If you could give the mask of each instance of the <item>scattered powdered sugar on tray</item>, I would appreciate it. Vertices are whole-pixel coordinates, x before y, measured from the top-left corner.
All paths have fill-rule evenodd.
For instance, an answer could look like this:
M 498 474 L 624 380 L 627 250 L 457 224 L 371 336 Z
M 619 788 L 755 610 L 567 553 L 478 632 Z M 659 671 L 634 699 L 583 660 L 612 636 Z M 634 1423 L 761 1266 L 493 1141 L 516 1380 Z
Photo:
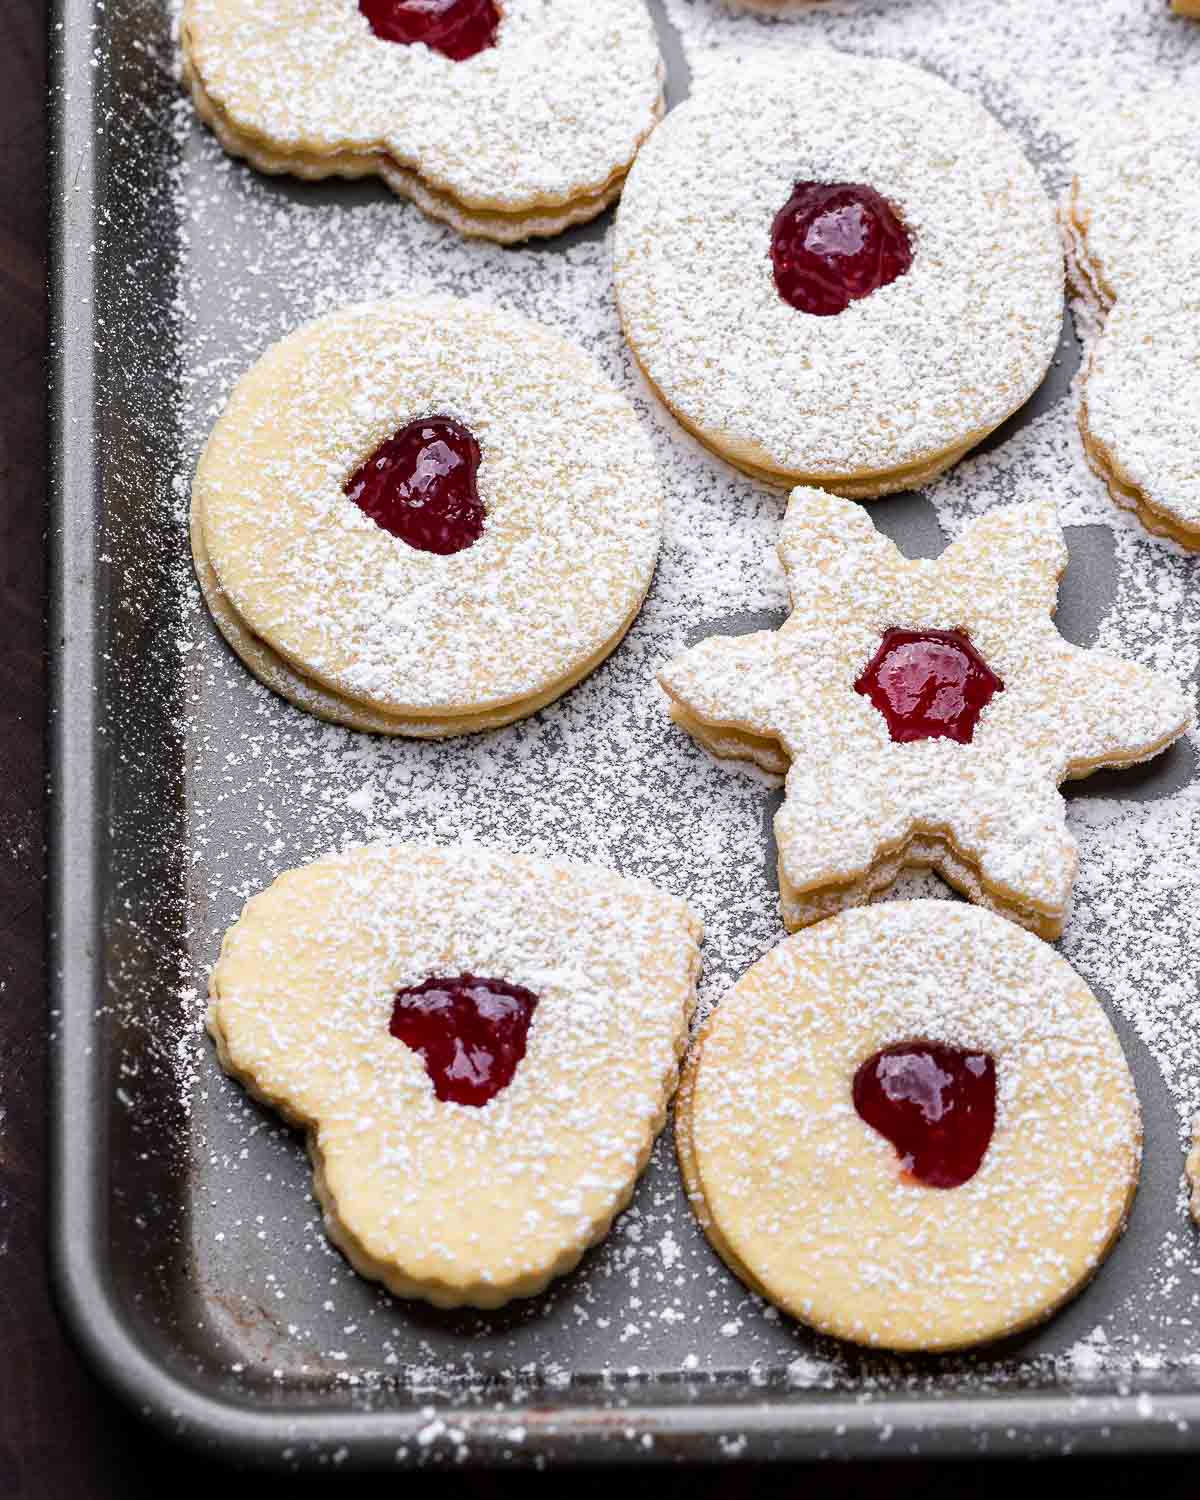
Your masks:
M 609 221 L 559 243 L 515 250 L 464 241 L 372 185 L 270 181 L 227 159 L 182 98 L 171 102 L 168 150 L 180 237 L 178 453 L 163 452 L 162 515 L 177 547 L 177 616 L 149 649 L 182 674 L 188 924 L 192 1031 L 146 1021 L 158 997 L 142 993 L 137 1014 L 188 1103 L 194 1210 L 186 1226 L 194 1318 L 234 1379 L 250 1388 L 347 1386 L 365 1406 L 395 1386 L 413 1400 L 548 1400 L 567 1386 L 620 1406 L 651 1380 L 676 1380 L 689 1395 L 745 1392 L 748 1368 L 770 1393 L 851 1391 L 865 1403 L 900 1391 L 1118 1387 L 1145 1377 L 1169 1386 L 1192 1362 L 1188 1321 L 1200 1317 L 1200 1262 L 1180 1193 L 1183 1129 L 1200 1100 L 1200 1050 L 1194 1018 L 1200 955 L 1200 806 L 1192 743 L 1173 750 L 1169 766 L 1081 784 L 1069 806 L 1081 862 L 1063 952 L 1109 1005 L 1131 1057 L 1150 1133 L 1135 1226 L 1085 1297 L 1015 1351 L 922 1362 L 862 1355 L 800 1332 L 732 1279 L 709 1249 L 682 1199 L 668 1135 L 659 1141 L 633 1204 L 577 1272 L 535 1300 L 493 1315 L 439 1314 L 392 1299 L 361 1282 L 323 1238 L 298 1140 L 221 1076 L 199 1025 L 208 970 L 243 902 L 282 871 L 331 850 L 371 841 L 475 842 L 610 865 L 684 897 L 705 923 L 704 1007 L 781 937 L 769 828 L 780 795 L 758 776 L 714 762 L 668 720 L 655 670 L 703 635 L 778 623 L 787 600 L 774 549 L 784 501 L 704 453 L 649 394 L 620 335 L 611 289 Z M 437 744 L 383 740 L 321 724 L 262 689 L 220 642 L 191 577 L 186 526 L 191 474 L 201 446 L 234 381 L 277 337 L 343 303 L 399 294 L 483 296 L 579 342 L 637 408 L 661 466 L 668 521 L 657 574 L 646 604 L 620 649 L 590 678 L 542 714 L 489 735 Z M 1035 0 L 966 5 L 959 0 L 831 0 L 782 23 L 734 15 L 715 0 L 665 0 L 696 76 L 742 47 L 837 46 L 923 65 L 980 99 L 1024 140 L 1050 192 L 1064 188 L 1076 135 L 1099 114 L 1200 64 L 1200 27 L 1169 18 L 1157 0 L 1099 0 L 1087 9 Z M 1197 562 L 1136 528 L 1082 462 L 1071 391 L 1058 379 L 1057 393 L 931 487 L 922 515 L 948 539 L 989 506 L 1055 496 L 1067 527 L 1103 529 L 1115 592 L 1086 642 L 1195 684 L 1200 657 Z M 451 1420 L 432 1406 L 412 1457 L 462 1452 Z M 932 877 L 906 877 L 896 894 L 948 894 Z M 871 514 L 887 528 L 906 502 L 880 502 Z M 137 1101 L 143 1077 L 122 1084 Z

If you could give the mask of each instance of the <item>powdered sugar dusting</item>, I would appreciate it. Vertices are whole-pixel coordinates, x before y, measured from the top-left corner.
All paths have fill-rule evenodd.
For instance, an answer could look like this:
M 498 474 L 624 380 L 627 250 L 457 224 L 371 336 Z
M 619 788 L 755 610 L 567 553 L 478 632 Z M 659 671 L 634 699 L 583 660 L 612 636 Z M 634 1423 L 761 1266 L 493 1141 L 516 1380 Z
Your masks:
M 609 231 L 598 225 L 553 247 L 510 252 L 462 241 L 370 185 L 271 183 L 225 157 L 165 77 L 158 88 L 180 240 L 178 437 L 170 424 L 153 427 L 164 501 L 146 532 L 173 528 L 179 616 L 146 650 L 140 671 L 182 674 L 192 1029 L 176 1035 L 165 1016 L 161 975 L 150 985 L 120 953 L 130 1027 L 155 1036 L 159 1079 L 173 1060 L 188 1105 L 195 1211 L 184 1228 L 193 1319 L 239 1397 L 318 1386 L 359 1405 L 411 1402 L 429 1439 L 404 1445 L 397 1462 L 434 1462 L 469 1449 L 446 1403 L 518 1405 L 594 1397 L 612 1408 L 636 1402 L 651 1382 L 669 1380 L 682 1399 L 744 1393 L 751 1364 L 767 1376 L 762 1395 L 850 1392 L 866 1414 L 899 1392 L 972 1393 L 984 1425 L 988 1393 L 1066 1384 L 1095 1397 L 1191 1375 L 1200 1265 L 1181 1190 L 1184 1131 L 1200 1101 L 1189 977 L 1200 971 L 1197 807 L 1191 743 L 1141 771 L 1079 784 L 1068 797 L 1068 827 L 1080 843 L 1080 873 L 1062 950 L 1111 1009 L 1134 1067 L 1151 1145 L 1131 1229 L 1090 1292 L 1015 1351 L 926 1365 L 854 1353 L 801 1332 L 742 1288 L 711 1254 L 682 1199 L 668 1138 L 659 1142 L 633 1204 L 576 1273 L 510 1316 L 425 1315 L 365 1285 L 326 1242 L 308 1192 L 310 1171 L 295 1137 L 221 1076 L 199 1026 L 208 971 L 241 904 L 282 870 L 365 840 L 470 840 L 634 872 L 687 899 L 706 924 L 705 1006 L 782 936 L 764 826 L 778 801 L 760 781 L 719 767 L 667 720 L 653 673 L 693 641 L 726 630 L 777 627 L 788 600 L 774 551 L 784 502 L 700 451 L 647 392 L 622 341 L 612 301 Z M 187 556 L 186 511 L 195 459 L 235 380 L 274 339 L 345 302 L 398 295 L 482 296 L 582 344 L 636 407 L 654 447 L 666 493 L 667 531 L 654 587 L 625 644 L 594 676 L 545 713 L 492 735 L 440 746 L 387 742 L 323 725 L 260 688 L 222 646 L 195 589 Z M 959 0 L 828 0 L 778 24 L 733 15 L 713 0 L 667 0 L 697 78 L 745 48 L 829 45 L 924 65 L 977 98 L 1017 135 L 1052 193 L 1067 185 L 1076 138 L 1099 117 L 1200 62 L 1200 26 L 1171 18 L 1156 0 L 1100 0 L 1088 7 L 1020 0 L 963 6 Z M 1104 527 L 1116 592 L 1100 579 L 1089 643 L 1180 679 L 1193 679 L 1200 653 L 1195 563 L 1138 530 L 1081 461 L 1072 398 L 1057 380 L 1047 402 L 931 487 L 926 505 L 899 498 L 871 507 L 874 521 L 906 538 L 950 537 L 992 505 L 1056 499 L 1071 544 L 1090 540 L 1073 526 Z M 517 1457 L 537 1445 L 523 1416 L 504 1411 L 503 1448 Z M 129 952 L 156 940 L 145 911 L 128 913 Z M 147 1075 L 122 1079 L 136 1115 L 146 1113 Z M 897 894 L 948 894 L 928 876 L 903 879 Z M 147 1237 L 150 1257 L 172 1236 Z

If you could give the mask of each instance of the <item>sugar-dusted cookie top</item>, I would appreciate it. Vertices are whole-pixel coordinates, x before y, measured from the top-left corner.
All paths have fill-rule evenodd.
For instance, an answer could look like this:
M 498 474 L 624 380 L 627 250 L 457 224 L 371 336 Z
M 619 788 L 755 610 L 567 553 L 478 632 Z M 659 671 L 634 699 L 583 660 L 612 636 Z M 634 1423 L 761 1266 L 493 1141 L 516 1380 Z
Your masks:
M 628 1200 L 674 1089 L 698 972 L 700 926 L 681 900 L 606 870 L 463 846 L 445 849 L 403 845 L 354 849 L 286 873 L 250 901 L 225 939 L 211 982 L 210 1026 L 224 1066 L 260 1098 L 306 1129 L 329 1234 L 362 1273 L 439 1305 L 491 1306 L 539 1291 L 552 1276 L 569 1270 Z
M 954 460 L 1024 402 L 1040 382 L 1056 345 L 1062 318 L 1062 257 L 1051 203 L 1017 144 L 980 105 L 927 72 L 899 63 L 815 50 L 779 58 L 760 49 L 714 69 L 653 135 L 629 175 L 618 216 L 614 253 L 615 288 L 625 332 L 650 382 L 685 426 L 727 459 L 768 482 L 813 483 L 860 499 L 913 485 Z
M 203 451 L 193 487 L 197 561 L 208 593 L 247 635 L 270 648 L 270 670 L 255 657 L 251 666 L 274 687 L 281 662 L 326 692 L 317 711 L 371 728 L 423 718 L 436 733 L 489 725 L 541 706 L 593 667 L 621 640 L 650 583 L 659 546 L 662 495 L 650 445 L 630 405 L 584 352 L 540 325 L 484 304 L 447 299 L 397 300 L 348 306 L 305 326 L 270 348 L 237 384 Z
M 1067 553 L 1052 501 L 998 508 L 971 523 L 937 560 L 908 559 L 874 527 L 864 508 L 820 491 L 794 490 L 779 543 L 793 610 L 780 630 L 706 639 L 668 664 L 659 676 L 685 726 L 716 752 L 787 771 L 787 798 L 775 821 L 784 917 L 791 928 L 870 897 L 908 863 L 933 865 L 965 892 L 1049 936 L 1058 935 L 1065 920 L 1077 855 L 1057 786 L 1065 779 L 1146 759 L 1169 745 L 1193 722 L 1190 697 L 1158 673 L 1063 640 L 1051 621 Z
M 1045 1319 L 1091 1277 L 1123 1228 L 1140 1171 L 1141 1125 L 1133 1081 L 1111 1024 L 1083 981 L 1049 946 L 989 913 L 948 901 L 892 902 L 843 914 L 784 941 L 757 962 L 722 1000 L 693 1048 L 676 1110 L 676 1138 L 692 1204 L 722 1258 L 754 1289 L 823 1332 L 869 1346 L 901 1350 L 945 1350 L 998 1338 Z
M 182 32 L 186 67 L 197 103 L 226 146 L 268 170 L 358 175 L 374 171 L 411 178 L 417 202 L 440 217 L 466 216 L 466 231 L 510 239 L 503 220 L 533 219 L 532 233 L 554 232 L 556 211 L 581 204 L 601 209 L 661 111 L 661 68 L 655 30 L 642 0 L 485 0 L 455 25 L 445 23 L 438 8 L 408 0 L 217 0 L 186 0 Z M 419 34 L 428 18 L 431 42 L 401 40 Z
M 1078 152 L 1074 182 L 1062 212 L 1072 277 L 1103 322 L 1085 369 L 1080 420 L 1086 451 L 1117 501 L 1135 510 L 1148 527 L 1191 548 L 1200 548 L 1200 293 L 1195 276 L 1200 259 L 1200 90 L 1194 83 L 1145 96 L 1101 125 Z

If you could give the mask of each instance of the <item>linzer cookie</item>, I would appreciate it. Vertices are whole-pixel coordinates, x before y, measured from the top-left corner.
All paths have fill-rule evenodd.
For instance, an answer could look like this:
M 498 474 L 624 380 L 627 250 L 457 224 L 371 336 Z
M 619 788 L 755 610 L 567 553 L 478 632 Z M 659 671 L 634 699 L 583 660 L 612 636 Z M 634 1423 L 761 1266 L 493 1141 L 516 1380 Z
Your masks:
M 715 1249 L 746 1285 L 819 1331 L 871 1347 L 910 1351 L 960 1348 L 1017 1332 L 1050 1316 L 1093 1275 L 1123 1230 L 1140 1175 L 1141 1125 L 1134 1085 L 1118 1039 L 1094 996 L 1066 962 L 1038 939 L 986 912 L 949 902 L 921 901 L 848 912 L 785 941 L 752 966 L 707 1021 L 689 1057 L 676 1111 L 676 1141 L 690 1201 Z
M 379 175 L 394 191 L 466 234 L 507 242 L 551 234 L 595 216 L 618 196 L 629 164 L 661 112 L 661 66 L 654 27 L 642 0 L 334 0 L 186 0 L 181 31 L 185 77 L 197 109 L 226 150 L 266 172 L 310 177 Z
M 681 423 L 713 451 L 755 477 L 778 485 L 812 484 L 861 500 L 924 483 L 959 458 L 1025 401 L 1039 385 L 1057 344 L 1062 318 L 1064 273 L 1052 206 L 1020 149 L 983 108 L 933 76 L 906 65 L 815 50 L 781 59 L 752 56 L 712 72 L 654 134 L 629 175 L 615 232 L 615 286 L 624 331 L 648 380 Z
M 1200 241 L 1200 93 L 1192 86 L 1148 95 L 1111 118 L 1085 143 L 1077 159 L 1075 179 L 1062 213 L 1071 278 L 1103 324 L 1086 363 L 1078 418 L 1086 454 L 1117 503 L 1133 510 L 1148 529 L 1200 550 L 1200 293 L 1196 281 L 1196 248 Z
M 616 647 L 636 614 L 654 571 L 661 526 L 661 492 L 650 447 L 631 408 L 586 354 L 541 326 L 482 304 L 446 300 L 358 303 L 306 325 L 267 351 L 237 385 L 202 454 L 193 487 L 191 540 L 202 591 L 227 642 L 262 682 L 308 711 L 356 729 L 436 738 L 498 726 L 540 709 L 588 674 Z
M 816 490 L 794 490 L 779 543 L 793 610 L 780 630 L 707 639 L 676 658 L 659 674 L 677 721 L 716 755 L 750 760 L 786 777 L 786 801 L 774 820 L 784 923 L 793 930 L 882 893 L 907 867 L 931 867 L 962 893 L 1050 939 L 1061 934 L 1078 859 L 1058 787 L 1063 780 L 1144 760 L 1164 749 L 1193 723 L 1190 699 L 1170 681 L 1138 665 L 1067 643 L 1051 623 L 1066 551 L 1052 502 L 1029 503 L 996 510 L 969 524 L 937 561 L 905 559 L 858 505 Z
M 686 1039 L 699 963 L 700 926 L 681 900 L 604 870 L 467 847 L 440 849 L 403 845 L 354 849 L 286 873 L 249 902 L 226 936 L 212 978 L 209 1023 L 223 1066 L 257 1097 L 306 1130 L 327 1232 L 360 1273 L 403 1295 L 447 1306 L 493 1306 L 540 1291 L 552 1277 L 570 1270 L 627 1203 L 664 1118 Z

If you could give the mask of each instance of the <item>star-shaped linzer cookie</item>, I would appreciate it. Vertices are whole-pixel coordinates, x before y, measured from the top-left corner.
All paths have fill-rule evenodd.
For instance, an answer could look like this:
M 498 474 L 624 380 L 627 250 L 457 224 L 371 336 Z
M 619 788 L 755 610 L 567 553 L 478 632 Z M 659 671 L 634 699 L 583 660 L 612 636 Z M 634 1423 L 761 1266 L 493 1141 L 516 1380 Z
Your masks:
M 1172 681 L 1135 664 L 1066 642 L 1051 622 L 1067 552 L 1053 502 L 1031 502 L 997 510 L 973 521 L 937 560 L 908 560 L 876 529 L 862 506 L 817 490 L 797 487 L 791 496 L 778 549 L 788 580 L 793 612 L 779 630 L 705 640 L 676 658 L 660 674 L 675 720 L 718 757 L 746 759 L 786 777 L 786 799 L 775 821 L 783 918 L 790 931 L 873 898 L 907 868 L 931 867 L 960 892 L 1050 939 L 1061 934 L 1078 858 L 1058 786 L 1066 779 L 1146 760 L 1163 750 L 1193 724 L 1192 702 Z

